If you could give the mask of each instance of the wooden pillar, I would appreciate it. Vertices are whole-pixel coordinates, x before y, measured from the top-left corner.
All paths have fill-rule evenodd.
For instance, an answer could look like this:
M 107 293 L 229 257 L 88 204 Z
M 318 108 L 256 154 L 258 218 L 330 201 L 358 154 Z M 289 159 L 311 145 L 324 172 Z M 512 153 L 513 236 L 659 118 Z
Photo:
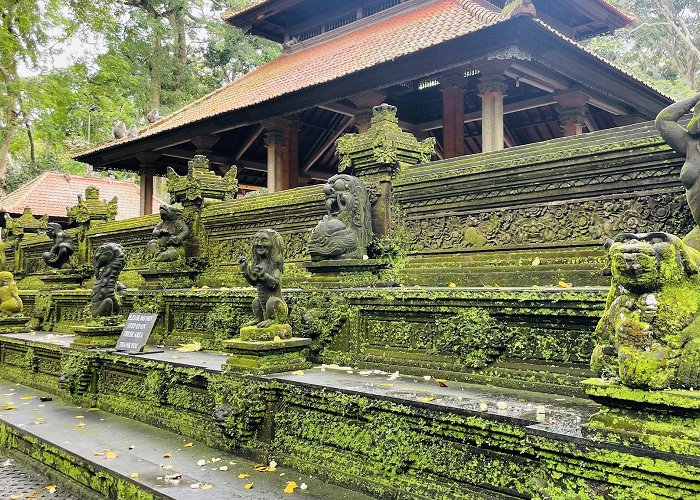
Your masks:
M 463 71 L 446 75 L 440 79 L 442 88 L 443 118 L 443 144 L 444 158 L 450 158 L 465 155 L 464 129 L 464 93 L 465 95 L 464 84 L 465 79 Z
M 140 172 L 140 214 L 144 215 L 153 214 L 153 169 L 146 167 L 141 167 Z
M 582 134 L 587 112 L 587 104 L 590 100 L 590 96 L 580 91 L 573 91 L 563 94 L 556 95 L 555 98 L 558 104 L 557 111 L 559 115 L 562 131 L 564 136 L 570 136 Z
M 479 93 L 482 100 L 482 152 L 488 152 L 502 150 L 504 145 L 503 103 L 507 86 L 504 76 L 496 74 L 497 75 L 483 75 L 480 79 L 478 86 Z
M 286 148 L 288 168 L 288 173 L 286 177 L 285 189 L 291 189 L 299 186 L 299 138 L 300 124 L 294 120 L 286 129 L 287 134 L 286 141 L 287 146 Z
M 269 194 L 283 189 L 282 178 L 282 173 L 284 161 L 284 136 L 280 131 L 272 129 L 266 132 L 265 145 L 267 148 L 267 188 Z

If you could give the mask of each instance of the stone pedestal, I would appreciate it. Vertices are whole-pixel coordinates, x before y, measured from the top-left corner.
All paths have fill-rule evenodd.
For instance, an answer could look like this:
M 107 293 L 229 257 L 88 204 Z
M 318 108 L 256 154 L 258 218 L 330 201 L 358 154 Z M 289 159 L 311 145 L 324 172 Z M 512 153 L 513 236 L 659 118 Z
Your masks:
M 8 317 L 0 317 L 0 334 L 17 333 L 30 331 L 27 325 L 32 318 L 25 316 L 10 316 Z
M 114 347 L 124 326 L 124 318 L 120 316 L 112 316 L 101 318 L 92 318 L 88 323 L 74 327 L 73 330 L 76 336 L 75 340 L 71 343 L 71 347 L 91 348 L 110 347 Z
M 233 354 L 228 359 L 226 363 L 227 368 L 237 372 L 259 374 L 275 373 L 309 368 L 311 364 L 306 359 L 306 352 L 311 342 L 310 338 L 293 337 L 278 341 L 255 341 L 238 339 L 228 340 L 223 343 L 227 352 Z
M 700 457 L 700 391 L 682 390 L 668 390 L 658 391 L 634 389 L 607 382 L 600 379 L 590 379 L 583 382 L 586 393 L 589 397 L 603 406 L 600 411 L 592 416 L 588 422 L 582 425 L 584 436 L 597 440 L 619 443 L 623 442 L 659 451 Z
M 70 290 L 82 287 L 84 280 L 87 278 L 85 274 L 71 270 L 57 270 L 53 272 L 39 276 L 39 278 L 43 284 L 41 287 L 42 290 Z
M 191 288 L 195 283 L 195 279 L 197 272 L 187 268 L 181 269 L 153 269 L 138 271 L 145 280 L 141 287 L 148 290 L 163 289 Z
M 377 275 L 380 271 L 389 267 L 389 265 L 386 261 L 378 259 L 339 259 L 337 260 L 323 260 L 308 262 L 304 262 L 305 268 L 312 273 L 317 274 L 361 273 L 369 272 Z

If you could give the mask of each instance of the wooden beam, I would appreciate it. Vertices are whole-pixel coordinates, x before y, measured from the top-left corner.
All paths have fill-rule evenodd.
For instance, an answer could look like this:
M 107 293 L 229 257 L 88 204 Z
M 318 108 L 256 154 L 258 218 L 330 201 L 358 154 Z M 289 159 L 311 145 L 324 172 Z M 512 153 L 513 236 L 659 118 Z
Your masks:
M 518 102 L 504 105 L 504 114 L 508 114 L 523 111 L 530 109 L 552 105 L 558 103 L 551 95 L 547 95 Z M 413 125 L 413 129 L 419 131 L 427 131 L 441 128 L 443 125 L 442 119 L 421 123 Z M 481 111 L 464 114 L 464 123 L 467 123 L 481 120 Z
M 337 129 L 335 129 L 327 139 L 316 151 L 306 163 L 303 168 L 303 172 L 308 172 L 313 165 L 319 160 L 344 132 L 346 128 L 354 122 L 355 118 L 353 117 L 345 117 L 341 122 Z
M 234 156 L 234 160 L 240 160 L 245 153 L 259 137 L 262 132 L 264 131 L 264 127 L 262 125 L 258 125 L 258 127 L 254 129 Z
M 158 151 L 164 156 L 165 156 L 187 160 L 191 160 L 197 153 L 192 151 L 173 147 L 174 148 L 165 148 Z M 231 159 L 232 158 L 210 154 L 206 156 L 210 163 L 215 164 L 230 165 L 235 162 Z

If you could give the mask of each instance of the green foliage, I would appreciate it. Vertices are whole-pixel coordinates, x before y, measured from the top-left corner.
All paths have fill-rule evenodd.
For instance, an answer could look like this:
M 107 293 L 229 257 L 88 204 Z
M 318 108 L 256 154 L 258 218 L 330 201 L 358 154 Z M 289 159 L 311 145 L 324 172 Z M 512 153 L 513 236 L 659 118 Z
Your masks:
M 587 47 L 600 56 L 621 66 L 675 99 L 689 97 L 700 82 L 700 35 L 696 27 L 700 21 L 700 11 L 696 0 L 612 0 L 613 4 L 632 15 L 637 21 L 628 28 L 619 30 L 612 36 L 602 36 L 586 42 Z

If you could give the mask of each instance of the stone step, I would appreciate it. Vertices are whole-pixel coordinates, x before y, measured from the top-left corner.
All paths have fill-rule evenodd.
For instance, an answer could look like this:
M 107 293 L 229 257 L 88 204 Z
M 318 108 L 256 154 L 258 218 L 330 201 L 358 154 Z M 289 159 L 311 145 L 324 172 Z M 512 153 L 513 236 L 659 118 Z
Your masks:
M 477 287 L 481 286 L 490 287 L 497 286 L 501 287 L 520 286 L 556 286 L 560 280 L 580 286 L 605 286 L 609 284 L 610 278 L 602 275 L 600 265 L 562 265 L 558 266 L 547 266 L 527 267 L 520 266 L 443 268 L 414 268 L 404 269 L 398 272 L 399 280 L 405 286 L 420 285 L 439 285 L 446 286 L 450 283 L 454 283 L 458 286 Z
M 289 481 L 308 485 L 306 490 L 295 490 L 305 498 L 349 500 L 370 499 L 366 495 L 328 484 L 280 465 L 275 472 L 258 472 L 254 470 L 256 463 L 241 457 L 214 449 L 204 444 L 152 426 L 94 409 L 76 407 L 57 397 L 20 385 L 0 380 L 0 448 L 23 454 L 67 483 L 76 482 L 106 498 L 130 500 L 162 499 L 205 500 L 228 499 L 277 499 L 289 496 L 283 491 Z M 166 476 L 181 475 L 180 481 L 166 481 Z M 40 397 L 53 397 L 51 401 L 41 402 Z M 206 465 L 198 466 L 199 460 L 205 460 Z M 239 474 L 249 474 L 244 478 L 239 478 Z M 244 487 L 253 482 L 250 490 Z

